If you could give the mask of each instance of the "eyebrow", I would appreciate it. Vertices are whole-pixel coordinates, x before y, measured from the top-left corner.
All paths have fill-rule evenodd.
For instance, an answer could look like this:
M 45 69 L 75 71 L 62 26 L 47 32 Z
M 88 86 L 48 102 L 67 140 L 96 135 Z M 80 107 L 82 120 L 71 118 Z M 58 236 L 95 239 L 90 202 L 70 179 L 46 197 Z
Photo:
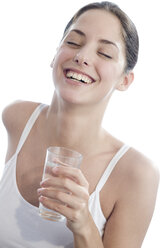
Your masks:
M 80 35 L 85 37 L 86 36 L 85 33 L 84 33 L 81 31 L 77 29 L 72 29 L 71 32 L 75 32 Z
M 116 47 L 117 48 L 118 48 L 117 44 L 111 41 L 104 39 L 100 39 L 99 42 L 105 44 L 112 45 Z
M 117 44 L 111 41 L 104 39 L 100 39 L 99 42 L 103 44 L 113 45 L 114 46 L 118 49 L 118 48 Z M 72 28 L 71 33 L 72 31 L 75 32 L 80 35 L 84 37 L 86 37 L 85 33 L 78 29 L 73 29 Z

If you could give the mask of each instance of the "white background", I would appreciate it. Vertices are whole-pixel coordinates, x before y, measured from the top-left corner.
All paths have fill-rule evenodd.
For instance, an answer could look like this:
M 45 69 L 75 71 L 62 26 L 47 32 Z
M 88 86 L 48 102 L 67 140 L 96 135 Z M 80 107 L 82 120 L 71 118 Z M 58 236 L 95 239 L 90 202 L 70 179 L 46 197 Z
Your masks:
M 164 234 L 165 210 L 164 194 L 165 190 L 164 148 L 165 134 L 164 129 L 165 125 L 164 112 L 165 104 L 164 93 L 165 87 L 164 70 L 165 44 L 164 25 L 165 21 L 163 0 L 152 1 L 152 0 L 139 1 L 125 0 L 115 1 L 132 19 L 136 25 L 140 38 L 140 51 L 139 60 L 135 70 L 135 79 L 133 84 L 127 92 L 115 92 L 108 107 L 103 124 L 107 130 L 119 138 L 142 152 L 152 159 L 159 168 L 161 176 L 159 191 L 154 216 L 142 247 L 144 248 L 165 248 Z M 0 113 L 6 105 L 17 99 L 29 100 L 47 103 L 50 103 L 53 91 L 53 86 L 50 66 L 49 66 L 62 35 L 64 27 L 75 12 L 82 6 L 90 2 L 85 0 L 77 1 L 71 0 L 67 1 L 45 0 L 0 0 L 0 107 Z M 0 178 L 3 170 L 7 140 L 6 133 L 1 121 L 0 122 Z

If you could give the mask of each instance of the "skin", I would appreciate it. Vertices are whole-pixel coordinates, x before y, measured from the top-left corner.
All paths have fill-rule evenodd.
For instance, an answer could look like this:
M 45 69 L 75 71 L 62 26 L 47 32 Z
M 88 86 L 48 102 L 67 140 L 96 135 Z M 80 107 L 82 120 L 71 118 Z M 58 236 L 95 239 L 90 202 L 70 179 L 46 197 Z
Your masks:
M 67 227 L 73 232 L 75 248 L 103 248 L 140 248 L 153 214 L 159 179 L 159 173 L 151 161 L 139 152 L 132 148 L 126 153 L 118 163 L 100 193 L 101 207 L 104 215 L 107 220 L 103 237 L 100 236 L 88 209 L 88 202 L 90 194 L 94 191 L 99 179 L 112 158 L 124 143 L 105 131 L 101 125 L 105 109 L 114 90 L 127 90 L 134 77 L 133 71 L 124 74 L 125 60 L 125 49 L 121 34 L 121 28 L 119 20 L 113 15 L 101 10 L 90 10 L 81 15 L 77 21 L 73 24 L 61 43 L 51 64 L 55 89 L 51 105 L 46 107 L 37 120 L 18 157 L 16 174 L 17 184 L 20 192 L 26 201 L 33 205 L 38 206 L 40 200 L 48 208 L 58 211 L 67 217 Z M 8 132 L 9 144 L 6 161 L 14 154 L 22 131 L 29 117 L 38 104 L 30 102 L 15 102 L 3 111 L 3 120 Z M 45 153 L 47 147 L 56 145 L 68 147 L 82 153 L 84 158 L 80 169 L 61 167 L 51 170 L 55 177 L 41 182 Z M 94 79 L 94 83 L 87 85 L 66 78 L 65 69 L 72 69 L 88 75 Z M 71 196 L 59 190 L 59 185 L 72 193 Z M 67 205 L 55 203 L 52 199 L 58 199 Z M 106 44 L 99 40 L 108 40 L 115 44 Z

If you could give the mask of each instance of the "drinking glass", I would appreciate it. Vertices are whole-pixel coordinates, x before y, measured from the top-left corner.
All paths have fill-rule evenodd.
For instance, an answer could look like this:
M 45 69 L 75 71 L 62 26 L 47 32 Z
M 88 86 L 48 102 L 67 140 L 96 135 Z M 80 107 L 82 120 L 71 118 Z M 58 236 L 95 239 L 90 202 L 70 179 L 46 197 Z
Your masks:
M 83 157 L 79 152 L 63 147 L 48 147 L 47 150 L 46 155 L 44 168 L 43 175 L 43 179 L 50 178 L 54 177 L 53 178 L 53 180 L 56 180 L 56 178 L 52 173 L 52 168 L 55 167 L 59 166 L 74 167 L 79 168 L 82 161 Z M 46 219 L 54 221 L 60 221 L 60 222 L 65 220 L 65 217 L 59 213 L 48 208 L 44 207 L 42 203 L 40 203 L 39 208 L 39 212 L 40 216 Z M 58 200 L 53 200 L 56 201 Z

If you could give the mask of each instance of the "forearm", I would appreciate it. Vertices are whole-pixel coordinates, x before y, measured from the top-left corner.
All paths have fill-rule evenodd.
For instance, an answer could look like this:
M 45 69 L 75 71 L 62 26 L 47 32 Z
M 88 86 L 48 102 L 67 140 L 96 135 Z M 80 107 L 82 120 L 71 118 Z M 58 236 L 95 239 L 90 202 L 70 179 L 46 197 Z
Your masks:
M 74 234 L 74 248 L 104 248 L 102 240 L 98 230 L 94 223 L 92 226 L 88 227 L 86 227 L 84 232 L 80 234 Z

